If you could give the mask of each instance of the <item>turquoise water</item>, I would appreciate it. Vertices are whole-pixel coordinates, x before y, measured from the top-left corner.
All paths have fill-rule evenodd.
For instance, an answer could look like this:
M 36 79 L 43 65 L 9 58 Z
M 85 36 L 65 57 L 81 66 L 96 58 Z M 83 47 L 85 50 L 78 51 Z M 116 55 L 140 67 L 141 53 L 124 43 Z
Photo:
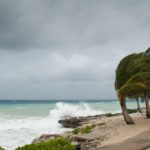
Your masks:
M 20 116 L 24 117 L 33 116 L 42 116 L 49 115 L 49 111 L 56 108 L 56 104 L 58 103 L 62 103 L 67 104 L 71 106 L 72 105 L 77 106 L 83 104 L 88 104 L 92 110 L 100 110 L 104 112 L 116 112 L 120 111 L 120 109 L 119 102 L 116 100 L 87 100 L 83 101 L 77 100 L 71 101 L 67 100 L 55 101 L 47 101 L 49 100 L 41 101 L 36 101 L 30 100 L 32 101 L 26 100 L 23 101 L 11 100 L 0 101 L 0 115 L 5 115 Z M 132 100 L 127 102 L 127 106 L 130 108 L 136 108 L 136 101 Z M 143 105 L 143 103 L 140 104 Z
M 35 101 L 31 100 L 33 101 L 0 101 L 0 145 L 4 147 L 8 150 L 12 150 L 16 147 L 21 146 L 28 143 L 31 143 L 33 139 L 45 133 L 46 134 L 59 133 L 69 130 L 64 128 L 59 124 L 58 125 L 58 120 L 65 117 L 76 116 L 82 116 L 95 115 L 104 113 L 113 112 L 111 113 L 121 112 L 119 104 L 120 103 L 116 100 L 90 100 L 86 101 L 74 100 L 69 101 L 65 100 L 59 101 L 45 101 L 43 100 L 39 101 Z M 128 101 L 127 104 L 128 108 L 136 108 L 136 101 L 131 100 L 133 101 Z M 144 106 L 144 104 L 140 105 Z

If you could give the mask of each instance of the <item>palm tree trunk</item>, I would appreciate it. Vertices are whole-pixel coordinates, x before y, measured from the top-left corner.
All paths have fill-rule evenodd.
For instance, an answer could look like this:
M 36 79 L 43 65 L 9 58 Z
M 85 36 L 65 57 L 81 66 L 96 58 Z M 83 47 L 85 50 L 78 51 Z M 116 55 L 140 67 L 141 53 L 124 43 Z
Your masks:
M 125 99 L 120 99 L 120 103 L 122 110 L 123 115 L 126 122 L 126 124 L 135 124 L 131 117 L 128 115 L 128 111 L 126 106 Z
M 136 98 L 137 105 L 137 109 L 141 114 L 141 108 L 140 107 L 139 100 L 140 99 Z
M 150 110 L 149 101 L 147 95 L 145 94 L 144 98 L 146 106 L 146 114 L 147 118 L 150 118 Z

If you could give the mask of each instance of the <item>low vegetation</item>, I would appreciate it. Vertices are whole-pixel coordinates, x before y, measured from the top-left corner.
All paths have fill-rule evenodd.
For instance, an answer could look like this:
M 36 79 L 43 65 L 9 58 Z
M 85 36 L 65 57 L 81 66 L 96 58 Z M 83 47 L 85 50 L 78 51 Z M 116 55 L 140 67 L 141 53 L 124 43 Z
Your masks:
M 4 150 L 1 146 L 0 149 L 0 150 Z
M 129 114 L 133 113 L 137 113 L 137 109 L 127 109 Z
M 117 114 L 107 113 L 106 116 L 109 117 L 115 116 Z
M 78 133 L 83 134 L 90 133 L 91 132 L 94 127 L 95 129 L 95 125 L 88 125 L 83 128 L 77 128 L 72 131 L 73 134 L 80 134 Z
M 19 147 L 15 150 L 75 150 L 75 148 L 71 143 L 71 142 L 64 138 L 57 138 L 55 139 L 49 140 L 48 142 L 44 142 L 36 144 L 32 144 L 26 145 L 22 147 Z

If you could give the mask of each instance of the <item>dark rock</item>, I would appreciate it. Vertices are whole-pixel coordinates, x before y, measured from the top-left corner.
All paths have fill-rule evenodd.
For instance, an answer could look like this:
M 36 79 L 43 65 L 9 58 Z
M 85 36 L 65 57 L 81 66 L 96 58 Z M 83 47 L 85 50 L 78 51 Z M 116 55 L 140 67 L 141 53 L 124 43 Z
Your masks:
M 73 118 L 60 120 L 57 122 L 63 125 L 63 127 L 68 128 L 75 128 L 81 125 L 80 124 L 80 123 L 82 119 L 75 117 L 71 117 Z
M 81 144 L 79 144 L 75 146 L 75 150 L 81 150 Z
M 85 124 L 86 124 L 90 123 L 91 119 L 97 119 L 103 117 L 109 117 L 110 116 L 110 114 L 102 114 L 93 116 L 79 117 L 72 117 L 68 119 L 69 118 L 60 120 L 57 122 L 63 125 L 63 127 L 68 128 L 76 128 Z M 114 113 L 116 114 L 111 114 L 111 115 L 112 116 L 119 116 L 123 114 L 121 113 Z
M 74 145 L 75 149 L 76 150 L 81 150 L 81 143 L 74 141 L 72 141 L 71 144 Z
M 97 116 L 93 116 L 79 117 L 73 117 L 66 119 L 59 120 L 58 123 L 62 124 L 64 126 L 62 127 L 69 128 L 76 128 L 83 125 L 88 123 L 88 121 L 89 123 L 91 119 L 96 119 L 101 117 L 105 115 L 95 115 Z
M 74 137 L 74 141 L 82 142 L 86 142 L 89 141 L 87 142 L 94 141 L 94 138 L 92 138 L 85 136 L 79 135 L 81 136 L 76 136 Z

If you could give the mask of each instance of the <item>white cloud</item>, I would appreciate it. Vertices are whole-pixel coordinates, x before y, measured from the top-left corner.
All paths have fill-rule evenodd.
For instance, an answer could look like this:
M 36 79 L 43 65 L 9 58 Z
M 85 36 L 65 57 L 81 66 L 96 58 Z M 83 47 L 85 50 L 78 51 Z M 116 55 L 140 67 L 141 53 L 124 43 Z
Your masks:
M 73 54 L 70 56 L 64 56 L 56 53 L 52 53 L 47 56 L 41 61 L 31 63 L 23 66 L 21 70 L 18 70 L 18 74 L 16 77 L 21 80 L 24 80 L 34 82 L 55 82 L 68 81 L 77 82 L 81 81 L 85 82 L 94 81 L 109 80 L 109 79 L 112 75 L 112 69 L 111 69 L 113 65 L 111 62 L 98 60 L 94 58 L 88 56 L 84 56 L 80 54 Z

